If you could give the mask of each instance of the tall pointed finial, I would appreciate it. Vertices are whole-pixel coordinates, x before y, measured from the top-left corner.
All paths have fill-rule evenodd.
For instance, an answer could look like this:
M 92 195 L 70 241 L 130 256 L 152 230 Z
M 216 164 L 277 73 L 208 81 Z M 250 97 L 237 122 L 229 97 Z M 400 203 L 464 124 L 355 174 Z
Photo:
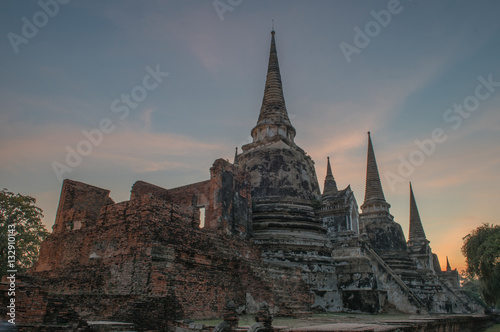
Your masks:
M 274 26 L 274 19 L 272 19 L 272 33 L 276 32 L 275 31 Z
M 270 53 L 264 94 L 257 125 L 253 128 L 251 132 L 254 142 L 262 140 L 266 138 L 278 135 L 282 136 L 289 141 L 293 142 L 296 132 L 290 121 L 286 107 L 283 92 L 282 82 L 280 72 L 276 47 L 274 29 L 272 33 Z
M 410 181 L 410 210 L 409 233 L 409 241 L 426 240 L 426 236 L 423 227 L 419 214 L 416 202 L 412 188 L 412 185 Z
M 379 174 L 375 156 L 372 142 L 370 132 L 368 132 L 368 140 L 367 163 L 366 176 L 365 191 L 365 195 L 364 202 L 361 208 L 366 207 L 373 204 L 384 207 L 384 210 L 388 210 L 390 206 L 386 201 L 384 195 Z
M 236 166 L 238 166 L 239 165 L 238 160 L 238 147 L 236 147 L 235 150 L 235 152 L 233 164 Z
M 448 256 L 446 256 L 447 265 L 446 267 L 446 271 L 452 271 L 448 258 Z
M 327 176 L 330 175 L 334 176 L 333 175 L 332 170 L 331 171 L 330 159 L 328 155 L 327 160 Z
M 338 191 L 335 179 L 334 179 L 330 163 L 330 159 L 331 158 L 327 157 L 327 173 L 325 179 L 324 186 L 323 195 L 329 195 L 337 193 Z

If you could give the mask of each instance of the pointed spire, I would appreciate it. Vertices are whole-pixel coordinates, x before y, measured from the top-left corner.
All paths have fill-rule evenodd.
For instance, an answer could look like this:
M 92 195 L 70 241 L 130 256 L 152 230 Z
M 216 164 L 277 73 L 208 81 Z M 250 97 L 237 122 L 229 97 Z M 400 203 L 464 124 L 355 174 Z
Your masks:
M 235 152 L 233 164 L 236 166 L 238 166 L 239 165 L 238 160 L 238 147 L 236 147 L 235 150 Z
M 295 135 L 295 129 L 292 125 L 288 116 L 284 98 L 281 78 L 275 41 L 275 30 L 271 31 L 271 46 L 264 94 L 259 117 L 257 124 L 252 130 L 252 135 L 254 142 L 260 140 L 265 137 L 279 135 L 283 136 L 293 142 Z M 270 126 L 277 127 L 275 130 L 267 130 Z
M 410 183 L 410 210 L 409 233 L 409 241 L 412 241 L 426 239 L 426 236 L 422 225 L 417 206 L 415 198 L 413 192 L 411 182 Z
M 452 271 L 448 258 L 448 256 L 446 256 L 447 263 L 446 270 L 446 271 L 450 272 L 448 271 Z
M 338 191 L 335 179 L 334 179 L 330 163 L 330 159 L 331 158 L 327 157 L 327 173 L 325 178 L 323 195 L 328 195 L 337 193 Z
M 373 204 L 377 204 L 384 205 L 387 209 L 391 206 L 386 202 L 383 192 L 375 156 L 370 134 L 368 131 L 368 141 L 367 164 L 366 178 L 365 191 L 365 196 L 363 206 L 361 207 Z
M 327 158 L 327 177 L 329 176 L 333 177 L 333 174 L 331 168 L 329 155 Z

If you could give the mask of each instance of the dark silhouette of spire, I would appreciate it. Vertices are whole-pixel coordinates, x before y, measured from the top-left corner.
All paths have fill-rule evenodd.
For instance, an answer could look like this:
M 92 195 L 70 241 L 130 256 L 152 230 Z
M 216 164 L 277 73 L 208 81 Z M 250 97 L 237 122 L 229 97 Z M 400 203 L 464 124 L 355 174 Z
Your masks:
M 272 36 L 269 61 L 264 94 L 261 108 L 257 124 L 252 130 L 252 137 L 256 138 L 255 132 L 262 127 L 272 125 L 286 128 L 288 138 L 293 141 L 296 132 L 290 121 L 286 107 L 283 92 L 282 84 L 275 41 L 275 32 L 274 29 L 271 33 Z
M 374 204 L 380 204 L 389 206 L 385 199 L 381 183 L 375 156 L 370 134 L 368 131 L 368 141 L 367 164 L 366 178 L 365 191 L 365 196 L 363 206 Z
M 415 198 L 413 192 L 411 182 L 410 183 L 410 212 L 409 241 L 412 241 L 426 239 L 426 236 L 422 225 L 417 206 Z
M 447 263 L 446 270 L 448 272 L 452 271 L 448 258 L 448 255 L 446 258 Z
M 328 156 L 327 159 L 327 173 L 325 178 L 323 195 L 325 195 L 334 194 L 338 192 L 337 186 L 331 169 L 330 160 Z
M 240 165 L 238 163 L 238 147 L 236 147 L 235 150 L 235 152 L 233 164 L 236 166 Z
M 328 156 L 327 159 L 327 177 L 329 176 L 333 177 L 333 174 L 331 168 L 330 162 L 330 158 Z

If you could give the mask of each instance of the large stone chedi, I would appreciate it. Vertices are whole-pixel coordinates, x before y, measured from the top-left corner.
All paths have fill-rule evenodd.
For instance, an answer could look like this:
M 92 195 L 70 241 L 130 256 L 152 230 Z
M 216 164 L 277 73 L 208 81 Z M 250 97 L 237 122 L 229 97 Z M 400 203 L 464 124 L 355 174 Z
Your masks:
M 410 235 L 407 243 L 402 229 L 389 212 L 390 206 L 384 195 L 370 135 L 368 145 L 365 198 L 360 213 L 351 186 L 339 190 L 328 158 L 323 194 L 319 187 L 313 161 L 295 142 L 296 131 L 289 118 L 285 102 L 273 30 L 264 95 L 257 123 L 251 131 L 253 142 L 243 146 L 241 154 L 236 153 L 234 163 L 218 158 L 211 167 L 209 179 L 180 187 L 168 189 L 141 181 L 134 183 L 129 201 L 114 203 L 107 190 L 67 179 L 63 184 L 60 201 L 53 232 L 42 245 L 39 260 L 28 276 L 21 276 L 16 298 L 25 323 L 42 322 L 46 324 L 74 320 L 118 320 L 136 323 L 147 329 L 160 329 L 177 319 L 220 317 L 227 301 L 233 301 L 238 312 L 256 313 L 260 302 L 265 301 L 274 315 L 306 315 L 314 311 L 378 313 L 389 307 L 410 313 L 463 313 L 472 311 L 470 299 L 461 291 L 456 270 L 441 271 L 437 257 L 430 249 L 411 189 Z
M 264 95 L 257 124 L 251 131 L 253 142 L 242 147 L 243 153 L 236 157 L 239 167 L 249 173 L 251 178 L 253 210 L 253 241 L 261 247 L 264 260 L 277 265 L 300 267 L 304 279 L 315 295 L 315 303 L 320 306 L 324 306 L 324 297 L 332 299 L 336 291 L 336 277 L 331 254 L 331 244 L 327 237 L 326 228 L 316 214 L 315 208 L 321 197 L 313 160 L 294 142 L 296 132 L 290 121 L 285 103 L 275 41 L 275 32 L 272 31 L 271 46 Z
M 253 234 L 255 242 L 262 245 L 266 259 L 276 261 L 289 261 L 292 257 L 294 261 L 315 260 L 322 256 L 330 257 L 329 248 L 325 229 L 314 213 L 313 203 L 321 197 L 313 161 L 294 141 L 296 132 L 289 119 L 284 99 L 275 41 L 275 34 L 273 30 L 265 91 L 257 124 L 251 131 L 253 142 L 242 147 L 243 153 L 236 157 L 239 166 L 251 175 L 253 209 Z M 312 258 L 310 252 L 318 252 Z

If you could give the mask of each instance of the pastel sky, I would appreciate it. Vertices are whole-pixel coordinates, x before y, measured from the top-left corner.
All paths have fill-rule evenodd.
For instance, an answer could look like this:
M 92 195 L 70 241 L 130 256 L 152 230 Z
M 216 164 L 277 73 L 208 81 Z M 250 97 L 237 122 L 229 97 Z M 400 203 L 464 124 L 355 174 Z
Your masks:
M 209 179 L 209 168 L 217 157 L 232 160 L 235 147 L 247 143 L 258 116 L 263 93 L 269 53 L 271 22 L 275 20 L 276 40 L 287 108 L 297 132 L 296 143 L 313 158 L 321 187 L 326 173 L 326 159 L 329 155 L 338 187 L 352 186 L 359 205 L 363 203 L 366 160 L 367 131 L 371 132 L 384 191 L 392 213 L 408 235 L 409 184 L 411 180 L 425 231 L 444 268 L 447 255 L 452 266 L 462 270 L 465 262 L 460 252 L 463 237 L 483 222 L 499 224 L 498 211 L 500 180 L 500 2 L 492 0 L 466 1 L 389 1 L 199 0 L 143 1 L 115 0 L 93 1 L 0 1 L 0 187 L 34 197 L 45 213 L 44 224 L 53 226 L 61 185 L 53 165 L 67 165 L 59 175 L 108 189 L 116 202 L 128 199 L 133 182 L 143 180 L 167 188 Z M 84 132 L 96 133 L 98 129 L 108 131 L 89 144 Z M 66 160 L 69 150 L 85 152 L 80 160 Z M 121 97 L 133 95 L 128 105 Z

